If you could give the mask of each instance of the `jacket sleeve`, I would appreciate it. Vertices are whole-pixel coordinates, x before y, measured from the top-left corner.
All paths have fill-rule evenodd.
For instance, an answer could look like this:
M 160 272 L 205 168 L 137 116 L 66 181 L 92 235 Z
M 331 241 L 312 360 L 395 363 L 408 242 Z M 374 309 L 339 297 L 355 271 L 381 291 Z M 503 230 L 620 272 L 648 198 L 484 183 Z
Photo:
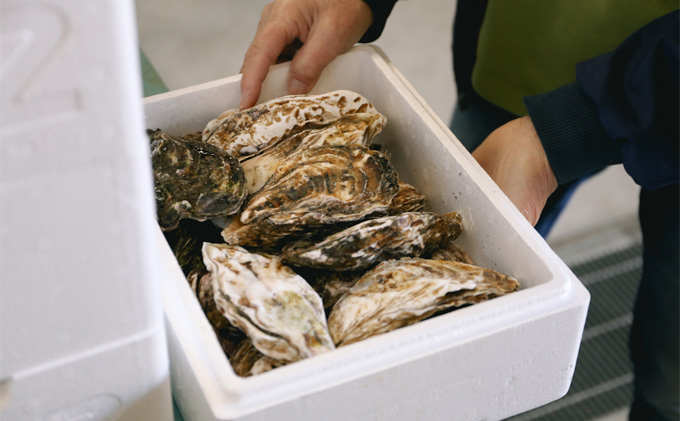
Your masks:
M 562 184 L 609 165 L 621 163 L 637 184 L 650 190 L 679 182 L 679 121 L 680 115 L 678 18 L 679 12 L 675 11 L 651 22 L 631 35 L 614 51 L 577 64 L 576 69 L 576 82 L 544 94 L 526 97 L 524 101 L 541 140 L 558 182 Z
M 387 20 L 397 0 L 364 0 L 371 10 L 373 14 L 373 22 L 371 26 L 362 37 L 359 42 L 364 43 L 368 43 L 376 40 L 381 35 Z

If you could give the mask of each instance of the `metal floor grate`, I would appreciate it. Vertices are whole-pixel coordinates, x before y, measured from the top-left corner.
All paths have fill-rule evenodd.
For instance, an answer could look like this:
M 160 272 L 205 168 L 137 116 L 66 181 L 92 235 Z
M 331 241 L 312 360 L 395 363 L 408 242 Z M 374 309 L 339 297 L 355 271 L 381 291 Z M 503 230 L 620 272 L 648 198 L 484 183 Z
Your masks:
M 570 265 L 571 269 L 591 293 L 591 300 L 580 350 L 570 390 L 563 398 L 547 405 L 511 418 L 514 421 L 540 420 L 555 421 L 591 420 L 629 406 L 632 398 L 632 369 L 628 354 L 628 339 L 632 318 L 632 310 L 642 270 L 642 245 L 637 241 L 622 249 L 599 255 L 579 263 Z

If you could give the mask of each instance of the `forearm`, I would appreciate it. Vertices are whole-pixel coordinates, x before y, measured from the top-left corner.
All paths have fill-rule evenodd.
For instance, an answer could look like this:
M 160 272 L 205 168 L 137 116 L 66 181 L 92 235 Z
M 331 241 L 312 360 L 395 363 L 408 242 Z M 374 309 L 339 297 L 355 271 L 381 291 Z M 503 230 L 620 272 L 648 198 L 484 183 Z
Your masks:
M 614 51 L 578 64 L 576 70 L 577 82 L 548 93 L 524 98 L 525 102 L 557 179 L 561 184 L 606 166 L 623 162 L 625 169 L 638 184 L 646 188 L 655 188 L 678 182 L 678 100 L 678 13 L 674 12 L 650 23 L 627 39 Z

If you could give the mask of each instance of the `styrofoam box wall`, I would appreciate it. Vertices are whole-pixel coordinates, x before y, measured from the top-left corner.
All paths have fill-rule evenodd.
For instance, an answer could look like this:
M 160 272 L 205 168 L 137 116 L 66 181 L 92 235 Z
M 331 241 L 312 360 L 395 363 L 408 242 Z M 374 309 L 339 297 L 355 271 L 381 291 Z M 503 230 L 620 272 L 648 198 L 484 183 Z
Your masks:
M 172 418 L 168 355 L 157 271 L 158 255 L 155 243 L 154 197 L 147 138 L 144 131 L 141 80 L 132 0 L 45 0 L 38 2 L 4 0 L 0 8 L 1 76 L 0 149 L 0 269 L 0 418 L 4 420 L 156 420 Z
M 374 142 L 383 146 L 401 177 L 427 195 L 430 210 L 441 213 L 455 210 L 462 214 L 465 231 L 457 241 L 479 264 L 518 277 L 523 288 L 518 292 L 458 310 L 249 378 L 239 378 L 232 370 L 159 229 L 158 240 L 164 263 L 164 306 L 168 322 L 172 380 L 175 398 L 187 420 L 351 420 L 486 420 L 501 419 L 542 405 L 565 395 L 571 381 L 589 301 L 589 293 L 565 266 L 392 65 L 379 49 L 362 45 L 337 58 L 324 72 L 313 94 L 348 88 L 365 96 L 387 117 L 387 126 Z M 147 127 L 177 135 L 202 130 L 208 121 L 226 109 L 238 107 L 240 76 L 236 76 L 146 99 Z M 288 64 L 273 66 L 264 85 L 261 100 L 283 96 Z

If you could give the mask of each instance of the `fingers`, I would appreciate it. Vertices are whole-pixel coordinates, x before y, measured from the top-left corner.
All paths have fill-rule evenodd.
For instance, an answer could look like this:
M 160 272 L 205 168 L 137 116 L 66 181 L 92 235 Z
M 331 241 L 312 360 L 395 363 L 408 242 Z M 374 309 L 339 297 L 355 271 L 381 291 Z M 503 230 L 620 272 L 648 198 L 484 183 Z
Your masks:
M 266 77 L 270 66 L 274 63 L 289 42 L 288 37 L 283 28 L 275 25 L 271 25 L 259 30 L 256 34 L 245 55 L 243 65 L 241 69 L 242 74 L 241 85 L 241 96 L 240 109 L 248 108 L 256 104 L 260 95 L 262 83 Z
M 289 94 L 306 94 L 315 86 L 319 79 L 322 72 L 328 64 L 334 60 L 338 55 L 346 51 L 359 39 L 350 37 L 349 40 L 343 38 L 337 30 L 331 25 L 320 21 L 310 32 L 308 39 L 296 53 L 291 63 L 288 78 L 287 87 Z
M 309 35 L 291 62 L 290 70 L 287 87 L 290 94 L 301 94 L 308 93 L 317 83 L 325 67 L 339 55 L 351 48 L 361 37 L 370 26 L 372 22 L 372 13 L 364 1 L 353 2 L 349 1 L 343 2 L 335 2 L 333 9 L 325 9 L 326 13 L 320 13 L 310 30 Z
M 287 85 L 289 94 L 299 94 L 308 93 L 317 82 L 324 68 L 338 55 L 347 50 L 357 42 L 372 22 L 372 12 L 363 0 L 277 0 L 266 7 L 263 11 L 257 32 L 245 55 L 242 69 L 241 92 L 242 96 L 240 105 L 241 109 L 256 105 L 261 92 L 261 86 L 267 75 L 269 68 L 280 57 L 294 53 Z

